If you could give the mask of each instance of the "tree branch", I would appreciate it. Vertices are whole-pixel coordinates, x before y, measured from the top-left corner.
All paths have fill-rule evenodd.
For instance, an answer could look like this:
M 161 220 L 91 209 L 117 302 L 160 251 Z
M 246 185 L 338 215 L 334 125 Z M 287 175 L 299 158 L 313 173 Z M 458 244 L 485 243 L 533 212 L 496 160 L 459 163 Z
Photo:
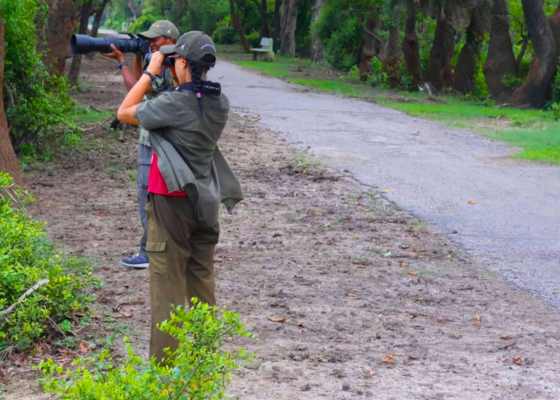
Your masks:
M 49 283 L 49 279 L 43 279 L 37 283 L 32 287 L 25 292 L 24 294 L 19 297 L 17 301 L 5 310 L 1 312 L 0 311 L 0 316 L 6 318 L 6 315 L 10 314 L 22 301 L 38 289 L 48 283 Z

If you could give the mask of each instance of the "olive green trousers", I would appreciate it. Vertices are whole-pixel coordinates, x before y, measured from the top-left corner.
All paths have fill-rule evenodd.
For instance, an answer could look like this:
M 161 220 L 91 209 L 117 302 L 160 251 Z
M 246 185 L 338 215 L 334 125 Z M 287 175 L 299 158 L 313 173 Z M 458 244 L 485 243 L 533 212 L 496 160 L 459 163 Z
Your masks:
M 148 238 L 146 249 L 149 255 L 151 318 L 150 357 L 155 356 L 159 362 L 168 356 L 163 349 L 170 348 L 173 352 L 177 347 L 177 342 L 174 338 L 158 329 L 156 325 L 169 318 L 173 305 L 185 306 L 185 301 L 195 297 L 202 302 L 215 306 L 215 284 L 213 263 L 214 259 L 214 250 L 219 238 L 219 223 L 211 228 L 199 227 L 194 218 L 194 210 L 188 198 L 158 195 L 150 193 L 148 203 L 146 207 Z

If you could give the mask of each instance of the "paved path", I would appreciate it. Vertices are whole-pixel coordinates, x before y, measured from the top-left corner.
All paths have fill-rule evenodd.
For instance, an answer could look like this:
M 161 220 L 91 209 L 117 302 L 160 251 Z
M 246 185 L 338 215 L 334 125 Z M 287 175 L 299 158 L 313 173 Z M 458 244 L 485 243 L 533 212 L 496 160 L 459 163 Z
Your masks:
M 265 77 L 221 61 L 211 73 L 210 79 L 220 81 L 235 110 L 259 114 L 262 124 L 293 143 L 310 149 L 324 165 L 338 169 L 347 169 L 364 185 L 391 191 L 386 196 L 408 211 L 432 223 L 442 231 L 450 233 L 475 257 L 516 285 L 545 299 L 554 306 L 560 307 L 560 167 L 515 161 L 507 156 L 512 152 L 508 147 L 466 131 L 447 127 L 366 102 L 309 92 L 303 87 L 287 84 L 277 79 Z M 477 204 L 470 205 L 469 200 L 476 200 Z

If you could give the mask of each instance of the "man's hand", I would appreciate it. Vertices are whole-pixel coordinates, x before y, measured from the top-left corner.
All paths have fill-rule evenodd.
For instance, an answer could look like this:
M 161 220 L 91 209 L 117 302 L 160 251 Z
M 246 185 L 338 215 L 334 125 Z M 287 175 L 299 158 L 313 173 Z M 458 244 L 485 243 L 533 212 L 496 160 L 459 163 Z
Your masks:
M 146 70 L 152 74 L 155 75 L 161 75 L 162 73 L 162 65 L 165 57 L 161 52 L 157 51 L 152 54 L 152 56 L 150 62 Z
M 117 49 L 115 45 L 111 44 L 111 49 L 114 51 L 110 53 L 101 53 L 102 56 L 116 60 L 119 62 L 123 62 L 126 60 L 125 59 L 122 52 Z

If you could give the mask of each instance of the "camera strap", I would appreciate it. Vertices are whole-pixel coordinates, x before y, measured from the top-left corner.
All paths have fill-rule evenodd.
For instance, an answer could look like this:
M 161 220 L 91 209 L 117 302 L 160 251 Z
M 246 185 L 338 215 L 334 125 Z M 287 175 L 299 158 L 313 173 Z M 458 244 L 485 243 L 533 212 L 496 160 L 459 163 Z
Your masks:
M 188 82 L 180 85 L 174 88 L 169 89 L 169 91 L 191 91 L 195 93 L 199 106 L 202 112 L 202 105 L 201 100 L 202 94 L 215 95 L 221 95 L 221 87 L 220 83 L 208 81 L 203 81 L 197 91 L 193 82 Z

